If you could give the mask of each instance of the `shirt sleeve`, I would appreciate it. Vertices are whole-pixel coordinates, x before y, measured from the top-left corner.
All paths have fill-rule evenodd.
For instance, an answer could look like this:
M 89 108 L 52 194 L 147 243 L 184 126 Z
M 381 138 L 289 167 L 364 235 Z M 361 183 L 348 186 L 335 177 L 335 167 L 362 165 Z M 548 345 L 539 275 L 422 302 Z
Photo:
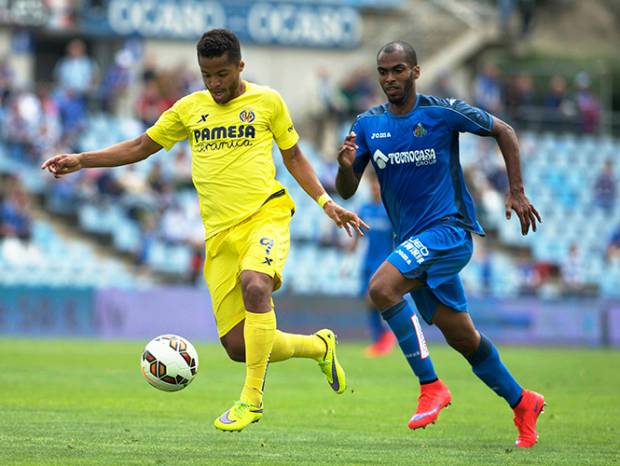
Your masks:
M 493 119 L 491 115 L 482 109 L 472 106 L 461 100 L 455 99 L 450 99 L 446 112 L 446 117 L 448 122 L 456 132 L 467 132 L 483 136 L 489 136 L 493 127 Z
M 364 132 L 364 128 L 361 123 L 361 119 L 358 117 L 352 126 L 350 131 L 355 132 L 356 136 L 356 143 L 358 147 L 356 152 L 356 156 L 353 165 L 353 169 L 355 173 L 360 174 L 364 171 L 370 159 L 369 149 L 366 143 L 366 138 Z
M 286 104 L 280 94 L 273 90 L 273 109 L 269 123 L 270 125 L 270 129 L 279 148 L 283 150 L 289 149 L 295 145 L 299 140 L 299 136 L 294 126 Z
M 168 151 L 178 142 L 187 139 L 187 129 L 180 116 L 179 101 L 169 109 L 162 114 L 153 126 L 149 128 L 146 132 L 149 137 Z

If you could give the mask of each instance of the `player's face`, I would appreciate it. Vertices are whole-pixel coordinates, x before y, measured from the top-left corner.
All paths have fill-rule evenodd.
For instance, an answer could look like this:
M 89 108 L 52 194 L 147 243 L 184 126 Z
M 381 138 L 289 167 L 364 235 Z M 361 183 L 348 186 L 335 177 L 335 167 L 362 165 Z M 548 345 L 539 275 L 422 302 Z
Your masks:
M 244 67 L 244 61 L 235 62 L 231 62 L 228 57 L 228 53 L 218 57 L 207 57 L 199 56 L 198 59 L 203 81 L 207 89 L 216 103 L 220 104 L 224 104 L 240 95 L 242 91 L 241 86 L 240 74 Z
M 378 58 L 377 63 L 377 68 L 379 75 L 379 82 L 390 103 L 399 106 L 406 104 L 411 96 L 415 94 L 414 80 L 419 77 L 419 65 L 412 67 L 405 61 L 404 54 L 398 51 L 391 53 L 381 53 Z

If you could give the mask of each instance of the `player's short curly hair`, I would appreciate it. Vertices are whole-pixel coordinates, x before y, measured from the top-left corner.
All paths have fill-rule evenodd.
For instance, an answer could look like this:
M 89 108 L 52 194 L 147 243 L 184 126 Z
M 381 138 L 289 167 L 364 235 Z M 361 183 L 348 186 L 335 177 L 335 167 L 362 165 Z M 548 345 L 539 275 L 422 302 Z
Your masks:
M 407 42 L 400 40 L 396 40 L 398 41 L 393 41 L 385 45 L 381 48 L 377 54 L 377 60 L 382 53 L 387 53 L 387 54 L 396 52 L 401 51 L 404 53 L 406 63 L 413 68 L 417 63 L 417 55 L 413 47 Z
M 196 46 L 198 55 L 207 58 L 219 57 L 228 52 L 228 58 L 231 63 L 235 63 L 241 61 L 241 52 L 239 39 L 234 33 L 226 29 L 212 29 L 202 35 Z

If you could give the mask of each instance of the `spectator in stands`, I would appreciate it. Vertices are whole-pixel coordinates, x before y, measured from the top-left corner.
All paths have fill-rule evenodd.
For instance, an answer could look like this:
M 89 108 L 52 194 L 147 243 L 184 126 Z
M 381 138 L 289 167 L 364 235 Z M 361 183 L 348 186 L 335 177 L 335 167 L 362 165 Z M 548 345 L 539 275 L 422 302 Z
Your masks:
M 544 97 L 543 104 L 546 109 L 560 111 L 564 105 L 565 106 L 568 100 L 566 79 L 559 75 L 553 75 L 549 82 L 549 87 Z
M 609 240 L 607 244 L 606 253 L 606 258 L 609 262 L 614 263 L 620 263 L 620 224 L 619 224 L 610 236 Z
M 519 126 L 523 126 L 530 118 L 528 110 L 534 105 L 534 96 L 532 78 L 525 73 L 520 73 L 519 75 L 511 77 L 506 88 L 504 102 L 506 109 L 506 114 Z
M 354 118 L 368 108 L 372 106 L 377 99 L 377 87 L 372 75 L 371 69 L 365 66 L 360 66 L 350 74 L 348 78 L 341 86 L 341 92 L 346 102 L 345 107 L 349 118 Z
M 150 79 L 144 82 L 142 89 L 136 101 L 136 114 L 145 126 L 150 127 L 156 122 L 160 114 L 168 108 L 167 104 L 160 91 L 158 81 L 157 79 Z
M 99 97 L 101 104 L 101 109 L 105 112 L 115 115 L 119 115 L 124 113 L 121 108 L 122 102 L 126 100 L 128 90 L 131 80 L 131 74 L 130 69 L 134 62 L 133 56 L 129 50 L 123 49 L 116 53 L 114 61 L 108 68 L 105 73 L 99 88 Z
M 545 112 L 545 119 L 548 123 L 561 129 L 565 127 L 576 115 L 576 111 L 574 103 L 569 97 L 567 91 L 567 84 L 565 78 L 559 75 L 553 75 L 549 82 L 549 87 L 543 98 L 543 104 Z
M 473 83 L 473 95 L 474 105 L 481 108 L 486 111 L 497 115 L 503 113 L 502 102 L 502 93 L 499 78 L 499 72 L 496 66 L 490 63 L 486 63 L 483 67 L 483 71 L 475 77 Z
M 187 145 L 183 144 L 178 144 L 176 150 L 175 158 L 173 168 L 173 181 L 176 187 L 186 186 L 190 187 L 193 186 L 191 179 L 191 162 Z
M 106 199 L 111 198 L 117 198 L 122 195 L 124 191 L 123 187 L 116 177 L 114 173 L 109 170 L 103 170 L 99 173 L 97 173 L 95 181 L 97 188 L 98 193 L 101 197 Z
M 447 70 L 442 70 L 438 75 L 437 79 L 433 84 L 431 89 L 430 94 L 440 97 L 449 98 L 456 97 L 457 93 L 452 85 L 451 78 L 451 72 Z
M 98 68 L 94 60 L 87 55 L 85 42 L 75 38 L 67 44 L 66 55 L 60 59 L 55 68 L 54 73 L 58 91 L 58 99 L 65 136 L 73 136 L 81 129 L 82 123 L 86 115 L 88 100 L 92 93 L 97 79 Z
M 31 236 L 31 225 L 32 221 L 28 204 L 28 197 L 18 178 L 11 175 L 4 175 L 0 178 L 3 189 L 0 193 L 0 238 L 11 237 L 29 240 Z
M 8 152 L 13 159 L 28 162 L 35 163 L 39 162 L 39 155 L 36 151 L 35 144 L 39 135 L 39 131 L 42 118 L 42 111 L 40 102 L 35 94 L 28 92 L 22 91 L 12 96 L 9 103 L 4 120 L 3 131 L 7 140 Z
M 41 111 L 38 126 L 37 136 L 33 138 L 36 154 L 36 159 L 39 161 L 42 155 L 59 149 L 61 141 L 62 129 L 60 117 L 60 112 L 57 103 L 51 94 L 49 84 L 42 82 L 37 84 L 37 88 L 36 95 L 39 101 Z
M 342 95 L 333 82 L 332 77 L 327 67 L 320 67 L 317 71 L 317 75 L 311 82 L 313 90 L 308 93 L 309 98 L 307 105 L 307 110 L 311 116 L 314 133 L 312 136 L 315 150 L 320 153 L 327 153 L 336 142 L 337 133 L 348 116 L 345 111 L 345 102 Z
M 0 109 L 5 106 L 6 102 L 12 93 L 13 89 L 14 71 L 8 58 L 5 56 L 0 59 Z
M 536 265 L 531 256 L 526 250 L 522 250 L 518 253 L 516 265 L 518 282 L 518 293 L 522 296 L 531 296 L 536 295 L 541 282 Z
M 602 170 L 598 176 L 594 185 L 594 197 L 595 205 L 605 211 L 605 213 L 610 214 L 614 209 L 618 193 L 617 186 L 617 182 L 615 178 L 613 160 L 607 159 L 602 169 Z
M 581 72 L 576 75 L 575 81 L 577 86 L 576 98 L 575 99 L 581 125 L 581 130 L 585 133 L 594 133 L 598 131 L 601 114 L 601 106 L 597 98 L 591 90 L 591 84 L 589 75 L 585 72 Z
M 164 176 L 162 169 L 161 163 L 157 160 L 151 167 L 149 172 L 147 176 L 147 181 L 150 188 L 153 192 L 160 194 L 164 192 L 167 181 Z
M 561 279 L 562 279 L 563 294 L 572 296 L 575 295 L 580 295 L 584 293 L 586 289 L 586 284 L 584 278 L 584 267 L 582 254 L 576 243 L 571 243 L 568 254 L 560 264 Z

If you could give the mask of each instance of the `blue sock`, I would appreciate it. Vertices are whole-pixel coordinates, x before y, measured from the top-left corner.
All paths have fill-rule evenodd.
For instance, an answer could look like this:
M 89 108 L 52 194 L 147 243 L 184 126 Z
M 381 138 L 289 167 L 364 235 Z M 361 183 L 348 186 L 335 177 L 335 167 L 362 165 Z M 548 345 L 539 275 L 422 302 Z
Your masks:
M 481 339 L 480 344 L 477 350 L 466 358 L 472 366 L 473 372 L 488 386 L 508 402 L 513 409 L 520 400 L 522 392 L 522 388 L 516 381 L 501 360 L 497 349 L 487 337 L 481 333 Z
M 372 342 L 378 341 L 380 337 L 387 329 L 379 311 L 372 307 L 369 311 L 369 322 Z
M 421 384 L 433 382 L 438 379 L 431 360 L 418 319 L 413 310 L 405 300 L 383 311 L 382 315 L 390 327 L 397 338 L 400 347 L 413 371 L 418 378 Z

